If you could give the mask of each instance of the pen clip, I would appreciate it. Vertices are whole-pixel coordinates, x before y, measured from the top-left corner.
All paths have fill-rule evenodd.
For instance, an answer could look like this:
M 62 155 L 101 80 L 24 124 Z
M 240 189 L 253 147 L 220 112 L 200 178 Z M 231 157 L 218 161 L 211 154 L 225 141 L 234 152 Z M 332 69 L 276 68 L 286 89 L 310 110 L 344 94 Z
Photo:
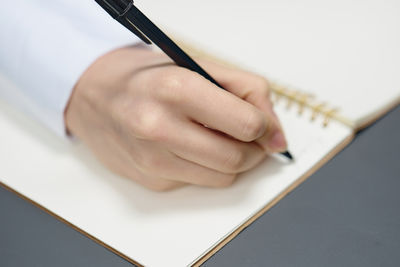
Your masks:
M 152 43 L 140 29 L 133 23 L 129 20 L 126 19 L 126 15 L 133 6 L 135 2 L 132 0 L 95 0 L 105 11 L 115 19 L 124 25 L 145 43 L 150 45 Z
M 132 0 L 131 1 L 127 0 L 130 2 L 128 4 L 122 13 L 118 16 L 117 20 L 122 23 L 128 22 L 131 27 L 128 28 L 138 37 L 144 42 L 149 45 L 153 44 L 152 43 L 147 37 L 134 23 L 124 17 L 126 17 L 126 15 L 133 6 L 134 5 L 134 1 Z
M 149 45 L 153 44 L 152 43 L 151 40 L 147 38 L 145 34 L 140 31 L 140 29 L 138 29 L 136 25 L 129 20 L 123 21 L 122 20 L 123 16 L 122 18 L 121 16 L 121 20 L 118 20 L 122 23 L 128 23 L 131 27 L 128 28 L 138 37 L 144 42 Z

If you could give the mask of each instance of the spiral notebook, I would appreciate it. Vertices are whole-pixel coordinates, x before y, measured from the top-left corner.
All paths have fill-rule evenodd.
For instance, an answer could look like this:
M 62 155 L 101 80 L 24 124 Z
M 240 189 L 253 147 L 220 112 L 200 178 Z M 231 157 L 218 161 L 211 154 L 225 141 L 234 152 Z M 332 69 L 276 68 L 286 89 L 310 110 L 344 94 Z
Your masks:
M 296 161 L 291 164 L 278 156 L 270 156 L 257 168 L 242 175 L 234 185 L 225 189 L 211 189 L 191 186 L 167 193 L 151 192 L 126 179 L 114 175 L 98 163 L 81 143 L 72 144 L 58 138 L 5 103 L 0 101 L 0 182 L 7 187 L 133 263 L 148 266 L 176 266 L 199 265 L 308 177 L 349 143 L 357 130 L 372 122 L 400 101 L 400 36 L 400 4 L 396 1 L 337 1 L 330 3 L 309 0 L 298 2 L 286 0 L 272 1 L 202 1 L 171 0 L 138 3 L 143 10 L 160 25 L 169 25 L 169 29 L 225 60 L 275 79 L 271 86 L 275 108 L 281 120 Z M 193 20 L 193 9 L 200 14 L 207 14 L 207 24 L 216 26 L 211 30 L 204 30 L 204 21 Z M 0 75 L 0 88 L 14 85 Z M 180 6 L 181 17 L 172 12 L 174 6 Z M 265 35 L 259 35 L 261 23 Z M 220 13 L 223 9 L 225 15 L 222 21 Z

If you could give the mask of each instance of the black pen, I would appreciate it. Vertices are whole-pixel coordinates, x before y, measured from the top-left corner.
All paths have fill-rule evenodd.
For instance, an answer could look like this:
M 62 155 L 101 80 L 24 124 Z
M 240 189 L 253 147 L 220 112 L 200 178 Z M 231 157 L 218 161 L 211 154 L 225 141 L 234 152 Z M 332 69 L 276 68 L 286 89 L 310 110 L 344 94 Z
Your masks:
M 189 69 L 201 75 L 222 89 L 225 89 L 215 80 L 176 44 L 142 13 L 134 4 L 133 0 L 95 0 L 105 11 L 129 30 L 139 37 L 143 41 L 147 44 L 152 44 L 152 42 L 156 45 L 166 54 L 179 66 Z M 294 159 L 293 158 L 289 151 L 280 153 L 291 160 Z

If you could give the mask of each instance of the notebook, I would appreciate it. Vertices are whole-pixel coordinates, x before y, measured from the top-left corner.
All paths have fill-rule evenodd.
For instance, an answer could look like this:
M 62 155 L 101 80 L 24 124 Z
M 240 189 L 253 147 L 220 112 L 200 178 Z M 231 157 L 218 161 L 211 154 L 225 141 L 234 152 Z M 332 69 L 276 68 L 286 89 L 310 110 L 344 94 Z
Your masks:
M 331 3 L 312 0 L 298 2 L 286 0 L 274 1 L 208 1 L 171 0 L 167 1 L 144 1 L 136 4 L 159 25 L 168 25 L 168 29 L 198 47 L 234 64 L 266 76 L 272 81 L 274 105 L 286 133 L 290 149 L 297 161 L 290 163 L 278 156 L 270 156 L 260 166 L 244 174 L 230 188 L 214 189 L 190 186 L 166 193 L 151 192 L 128 180 L 114 175 L 97 162 L 83 144 L 67 142 L 58 138 L 26 116 L 0 100 L 0 182 L 7 187 L 133 263 L 148 266 L 176 266 L 199 265 L 308 177 L 349 143 L 358 129 L 370 123 L 400 102 L 400 50 L 400 4 L 396 1 L 350 1 L 339 0 Z M 0 76 L 0 87 L 13 86 L 4 76 Z

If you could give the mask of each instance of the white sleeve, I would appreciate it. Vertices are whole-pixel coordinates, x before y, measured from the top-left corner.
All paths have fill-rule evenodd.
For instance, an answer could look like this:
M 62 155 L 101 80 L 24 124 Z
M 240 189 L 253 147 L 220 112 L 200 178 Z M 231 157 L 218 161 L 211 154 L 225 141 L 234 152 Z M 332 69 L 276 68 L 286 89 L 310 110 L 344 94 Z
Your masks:
M 97 58 L 111 50 L 140 41 L 135 36 L 114 20 L 93 0 L 13 0 L 0 7 L 0 79 L 16 86 L 0 86 L 0 97 L 22 109 L 45 124 L 60 135 L 65 136 L 65 126 L 63 113 L 73 88 L 80 76 Z

